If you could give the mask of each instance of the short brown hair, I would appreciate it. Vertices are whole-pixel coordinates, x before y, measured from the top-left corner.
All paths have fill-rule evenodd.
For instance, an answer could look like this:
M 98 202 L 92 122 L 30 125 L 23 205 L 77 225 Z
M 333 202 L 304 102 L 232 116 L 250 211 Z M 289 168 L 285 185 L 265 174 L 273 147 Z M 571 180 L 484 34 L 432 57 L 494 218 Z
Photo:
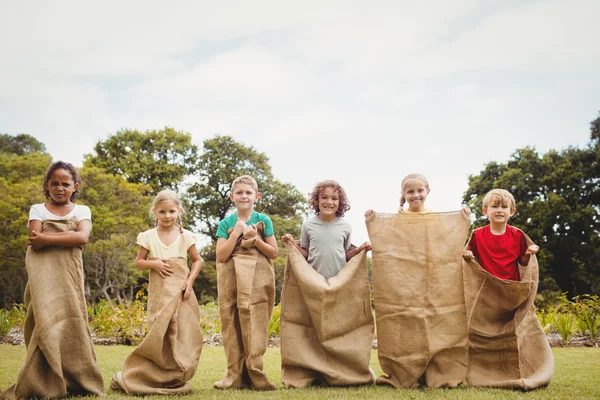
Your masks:
M 231 186 L 231 190 L 233 191 L 234 187 L 238 184 L 247 184 L 252 186 L 257 193 L 258 193 L 258 186 L 257 182 L 254 178 L 249 175 L 241 175 L 234 180 Z
M 514 198 L 512 194 L 506 190 L 502 189 L 493 189 L 488 192 L 485 196 L 483 200 L 483 207 L 486 208 L 490 205 L 496 204 L 500 204 L 504 206 L 508 206 L 512 210 L 516 210 L 516 203 Z
M 336 217 L 339 218 L 344 216 L 346 211 L 350 210 L 350 205 L 347 199 L 346 193 L 339 183 L 335 181 L 331 180 L 326 180 L 316 184 L 309 196 L 308 203 L 309 201 L 309 206 L 317 216 L 320 212 L 319 205 L 319 196 L 321 192 L 325 189 L 329 187 L 338 192 L 339 194 L 339 206 L 336 212 Z

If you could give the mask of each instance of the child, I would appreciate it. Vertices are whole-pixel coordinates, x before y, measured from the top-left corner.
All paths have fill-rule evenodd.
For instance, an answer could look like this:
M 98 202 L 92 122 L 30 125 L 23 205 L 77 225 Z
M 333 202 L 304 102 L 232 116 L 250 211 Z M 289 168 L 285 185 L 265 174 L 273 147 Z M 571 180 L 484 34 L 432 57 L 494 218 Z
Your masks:
M 217 269 L 218 297 L 224 347 L 227 359 L 227 369 L 222 380 L 215 382 L 213 387 L 223 389 L 248 387 L 260 390 L 277 389 L 263 371 L 263 356 L 268 342 L 267 329 L 274 303 L 274 273 L 271 260 L 277 257 L 278 249 L 271 220 L 267 215 L 254 211 L 254 205 L 260 197 L 256 180 L 249 175 L 243 175 L 233 180 L 230 197 L 237 211 L 219 222 L 216 247 Z
M 413 173 L 404 177 L 401 183 L 401 191 L 400 204 L 398 212 L 415 213 L 427 213 L 432 211 L 425 208 L 424 203 L 430 192 L 429 184 L 425 176 L 421 174 Z M 368 218 L 376 212 L 371 209 L 365 212 L 365 217 Z M 467 216 L 470 216 L 470 209 L 464 206 L 463 211 Z M 404 211 L 404 204 L 408 201 L 409 205 L 408 209 Z
M 508 221 L 516 211 L 516 203 L 511 193 L 502 189 L 493 189 L 484 196 L 482 212 L 491 221 L 487 226 L 474 230 L 467 249 L 463 252 L 463 257 L 467 260 L 475 258 L 484 270 L 501 279 L 519 281 L 520 279 L 518 264 L 525 266 L 529 263 L 531 255 L 537 253 L 539 247 L 534 244 L 528 246 L 525 237 L 521 231 L 509 225 Z
M 331 278 L 339 273 L 347 261 L 364 250 L 371 250 L 370 243 L 366 242 L 357 248 L 351 248 L 351 225 L 342 218 L 350 208 L 344 189 L 336 181 L 326 180 L 317 184 L 309 196 L 309 205 L 316 215 L 310 218 L 302 225 L 300 245 L 295 245 L 313 268 L 327 279 Z M 281 239 L 295 243 L 291 235 L 287 234 Z
M 16 383 L 1 394 L 0 398 L 61 397 L 68 395 L 105 395 L 103 380 L 96 362 L 95 354 L 87 322 L 87 313 L 84 291 L 82 248 L 88 241 L 92 226 L 90 208 L 73 203 L 80 186 L 78 173 L 72 164 L 58 161 L 50 166 L 43 179 L 43 193 L 49 202 L 31 206 L 28 222 L 29 242 L 25 261 L 29 279 L 25 290 L 25 304 L 28 308 L 25 326 L 25 340 L 27 347 L 26 361 L 19 372 Z
M 195 244 L 197 240 L 193 233 L 182 228 L 180 216 L 183 211 L 180 201 L 176 193 L 170 190 L 163 190 L 156 195 L 150 212 L 155 218 L 156 227 L 139 234 L 136 242 L 140 246 L 136 259 L 136 267 L 141 270 L 150 270 L 148 294 L 148 333 L 142 343 L 127 357 L 122 371 L 115 374 L 111 382 L 111 389 L 124 391 L 130 394 L 182 394 L 191 392 L 191 387 L 188 382 L 196 372 L 202 347 L 202 334 L 200 329 L 198 304 L 193 289 L 193 284 L 201 269 L 202 261 Z M 187 269 L 187 256 L 192 260 L 191 270 Z

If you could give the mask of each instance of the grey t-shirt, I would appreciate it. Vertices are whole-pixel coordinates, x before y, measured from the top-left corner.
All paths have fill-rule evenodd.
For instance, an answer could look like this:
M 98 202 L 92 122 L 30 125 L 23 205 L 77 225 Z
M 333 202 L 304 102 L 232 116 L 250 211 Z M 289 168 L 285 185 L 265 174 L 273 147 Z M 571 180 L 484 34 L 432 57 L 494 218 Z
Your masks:
M 327 279 L 337 275 L 346 263 L 346 252 L 351 248 L 351 225 L 341 217 L 331 222 L 325 222 L 321 220 L 316 216 L 312 216 L 302 225 L 300 245 L 303 248 L 308 249 L 308 262 L 313 268 Z

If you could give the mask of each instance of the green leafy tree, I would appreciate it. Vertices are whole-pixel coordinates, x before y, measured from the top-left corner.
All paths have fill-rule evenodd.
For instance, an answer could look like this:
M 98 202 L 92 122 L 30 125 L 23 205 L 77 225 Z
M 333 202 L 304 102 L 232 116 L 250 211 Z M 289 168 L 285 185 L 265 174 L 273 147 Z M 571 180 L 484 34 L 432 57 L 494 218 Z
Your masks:
M 21 156 L 36 153 L 46 153 L 45 145 L 30 135 L 22 133 L 15 136 L 13 136 L 6 134 L 0 134 L 0 153 L 7 153 Z
M 85 157 L 84 166 L 94 166 L 102 168 L 114 175 L 122 175 L 129 183 L 141 183 L 147 185 L 153 193 L 169 188 L 177 191 L 185 177 L 196 169 L 197 154 L 198 150 L 196 146 L 191 143 L 191 134 L 178 131 L 169 127 L 159 130 L 154 130 L 143 132 L 127 129 L 119 131 L 105 140 L 97 143 L 94 147 L 95 155 L 89 154 Z
M 98 298 L 124 300 L 131 301 L 136 287 L 145 275 L 135 268 L 135 259 L 137 252 L 136 238 L 139 233 L 152 227 L 149 212 L 152 197 L 145 195 L 149 188 L 145 185 L 129 183 L 122 176 L 115 176 L 99 168 L 93 167 L 84 167 L 81 171 L 83 185 L 79 199 L 81 203 L 89 206 L 92 212 L 93 226 L 91 236 L 84 255 L 84 265 L 86 277 L 86 293 L 89 301 L 94 301 Z
M 49 154 L 33 153 L 24 155 L 0 153 L 0 222 L 0 241 L 2 245 L 0 249 L 0 309 L 10 304 L 23 302 L 23 296 L 27 278 L 24 261 L 28 240 L 27 224 L 30 206 L 45 201 L 42 191 L 42 178 L 45 171 L 52 161 Z
M 481 212 L 483 196 L 493 188 L 504 188 L 514 195 L 517 205 L 517 212 L 511 219 L 510 223 L 526 232 L 540 248 L 538 255 L 541 272 L 540 290 L 552 289 L 566 291 L 572 296 L 588 293 L 600 293 L 600 160 L 599 133 L 600 117 L 592 123 L 591 143 L 585 148 L 570 147 L 562 151 L 553 150 L 541 155 L 531 148 L 518 149 L 507 163 L 489 162 L 480 173 L 469 177 L 469 187 L 463 196 L 476 216 L 475 227 L 483 226 L 488 222 Z
M 261 198 L 256 205 L 256 211 L 267 214 L 272 219 L 279 248 L 279 256 L 274 262 L 277 285 L 277 299 L 279 299 L 286 257 L 285 249 L 282 245 L 280 238 L 286 232 L 298 237 L 302 220 L 302 213 L 306 212 L 306 199 L 293 185 L 276 180 L 273 176 L 268 157 L 255 149 L 238 142 L 228 136 L 216 136 L 203 142 L 203 152 L 198 161 L 198 168 L 193 176 L 194 183 L 189 186 L 185 197 L 186 207 L 191 222 L 197 226 L 199 231 L 209 237 L 213 242 L 202 250 L 204 262 L 202 270 L 195 286 L 201 302 L 216 298 L 216 276 L 215 263 L 216 257 L 215 242 L 218 223 L 235 209 L 229 198 L 231 184 L 236 177 L 246 174 L 253 176 L 257 181 Z

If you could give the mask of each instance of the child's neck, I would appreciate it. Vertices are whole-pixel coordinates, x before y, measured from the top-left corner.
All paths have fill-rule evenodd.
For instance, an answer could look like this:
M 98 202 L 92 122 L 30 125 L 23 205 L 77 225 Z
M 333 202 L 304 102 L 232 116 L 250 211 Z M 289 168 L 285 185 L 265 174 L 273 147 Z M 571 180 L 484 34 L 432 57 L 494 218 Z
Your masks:
M 249 221 L 254 211 L 253 209 L 248 209 L 250 210 L 245 210 L 239 211 L 241 210 L 236 210 L 236 213 L 237 219 L 245 222 Z
M 506 222 L 498 224 L 499 223 L 490 223 L 490 230 L 493 235 L 503 235 L 506 231 L 507 224 Z
M 326 222 L 332 222 L 336 220 L 338 218 L 334 215 L 326 217 L 321 214 L 317 215 L 317 216 L 321 221 Z
M 413 208 L 409 206 L 408 211 L 413 212 L 425 212 L 425 208 L 424 204 L 422 204 L 418 207 Z
M 178 232 L 180 228 L 175 225 L 173 225 L 170 227 L 165 227 L 159 224 L 156 227 L 157 232 L 164 234 L 169 234 L 173 232 Z

